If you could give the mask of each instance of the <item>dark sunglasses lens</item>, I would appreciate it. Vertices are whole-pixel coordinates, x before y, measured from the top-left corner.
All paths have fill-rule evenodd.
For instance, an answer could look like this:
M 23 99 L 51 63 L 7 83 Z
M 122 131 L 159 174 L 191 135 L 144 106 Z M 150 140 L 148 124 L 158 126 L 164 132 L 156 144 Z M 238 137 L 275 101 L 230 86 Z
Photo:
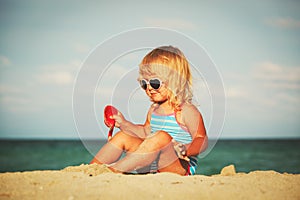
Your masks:
M 159 89 L 161 85 L 160 80 L 156 79 L 151 79 L 149 82 L 152 88 L 155 89 Z
M 141 80 L 140 83 L 141 87 L 145 90 L 147 89 L 147 82 L 145 80 Z

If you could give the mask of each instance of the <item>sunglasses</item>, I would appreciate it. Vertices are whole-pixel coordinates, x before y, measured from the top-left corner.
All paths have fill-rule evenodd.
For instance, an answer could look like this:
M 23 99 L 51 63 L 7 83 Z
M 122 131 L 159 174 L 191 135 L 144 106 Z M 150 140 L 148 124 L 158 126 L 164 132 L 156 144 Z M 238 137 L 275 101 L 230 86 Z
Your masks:
M 151 79 L 148 81 L 144 79 L 140 80 L 140 86 L 145 90 L 147 89 L 148 85 L 149 84 L 153 89 L 157 90 L 162 86 L 162 82 L 161 80 L 157 78 L 152 78 L 154 79 Z

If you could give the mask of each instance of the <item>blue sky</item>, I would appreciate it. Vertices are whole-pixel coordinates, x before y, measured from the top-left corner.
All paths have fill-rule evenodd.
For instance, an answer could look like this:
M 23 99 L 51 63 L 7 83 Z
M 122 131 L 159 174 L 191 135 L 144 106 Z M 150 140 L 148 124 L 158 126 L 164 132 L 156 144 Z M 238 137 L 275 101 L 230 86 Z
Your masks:
M 243 138 L 300 137 L 300 131 L 300 55 L 300 2 L 291 0 L 287 1 L 273 1 L 269 0 L 261 1 L 231 1 L 191 1 L 187 2 L 175 1 L 132 1 L 122 4 L 112 1 L 90 1 L 84 3 L 80 1 L 1 1 L 0 12 L 0 138 L 78 138 L 72 114 L 72 94 L 75 78 L 83 62 L 95 47 L 112 36 L 124 31 L 144 27 L 157 27 L 166 28 L 178 31 L 192 38 L 198 43 L 204 47 L 217 66 L 223 79 L 226 96 L 226 118 L 221 138 Z M 131 57 L 132 63 L 139 63 L 142 58 L 144 51 Z M 142 123 L 145 111 L 141 112 L 135 118 L 138 123 Z M 146 103 L 148 97 L 143 96 Z

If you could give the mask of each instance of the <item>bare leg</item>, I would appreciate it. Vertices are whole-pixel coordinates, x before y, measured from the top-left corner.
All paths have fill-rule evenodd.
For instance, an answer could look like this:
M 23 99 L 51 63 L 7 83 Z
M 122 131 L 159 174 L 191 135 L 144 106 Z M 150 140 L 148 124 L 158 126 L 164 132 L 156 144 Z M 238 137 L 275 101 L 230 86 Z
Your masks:
M 151 136 L 147 138 L 140 144 L 135 152 L 127 155 L 121 160 L 120 160 L 110 167 L 115 171 L 118 172 L 128 172 L 150 165 L 159 155 L 159 161 L 158 165 L 159 167 L 159 171 L 164 172 L 171 172 L 179 174 L 184 175 L 186 171 L 182 166 L 174 150 L 172 142 L 172 137 L 167 133 L 163 131 L 160 131 Z
M 115 136 L 107 143 L 106 143 L 96 155 L 90 163 L 106 164 L 110 164 L 116 162 L 120 157 L 124 151 L 128 152 L 132 152 L 136 150 L 138 147 L 143 141 L 142 139 L 126 134 L 122 132 L 119 132 L 115 134 Z

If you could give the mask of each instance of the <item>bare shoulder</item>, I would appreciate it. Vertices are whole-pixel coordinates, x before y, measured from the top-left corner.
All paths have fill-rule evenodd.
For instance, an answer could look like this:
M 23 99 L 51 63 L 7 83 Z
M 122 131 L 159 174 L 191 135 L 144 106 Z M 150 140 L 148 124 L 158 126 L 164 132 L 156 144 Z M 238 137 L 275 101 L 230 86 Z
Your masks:
M 158 105 L 154 103 L 150 106 L 150 107 L 148 111 L 148 116 L 150 114 L 151 115 L 153 111 L 155 111 L 158 107 Z
M 145 124 L 150 124 L 151 116 L 152 112 L 156 109 L 157 105 L 153 104 L 152 104 L 149 109 L 147 115 L 147 116 Z
M 184 104 L 182 107 L 182 111 L 181 111 L 184 116 L 187 115 L 199 115 L 199 114 L 201 115 L 199 111 L 195 105 L 193 104 Z
M 181 114 L 182 112 L 182 118 L 185 124 L 186 123 L 187 123 L 192 120 L 195 121 L 202 120 L 202 116 L 200 112 L 196 106 L 192 104 L 184 104 L 182 107 Z

